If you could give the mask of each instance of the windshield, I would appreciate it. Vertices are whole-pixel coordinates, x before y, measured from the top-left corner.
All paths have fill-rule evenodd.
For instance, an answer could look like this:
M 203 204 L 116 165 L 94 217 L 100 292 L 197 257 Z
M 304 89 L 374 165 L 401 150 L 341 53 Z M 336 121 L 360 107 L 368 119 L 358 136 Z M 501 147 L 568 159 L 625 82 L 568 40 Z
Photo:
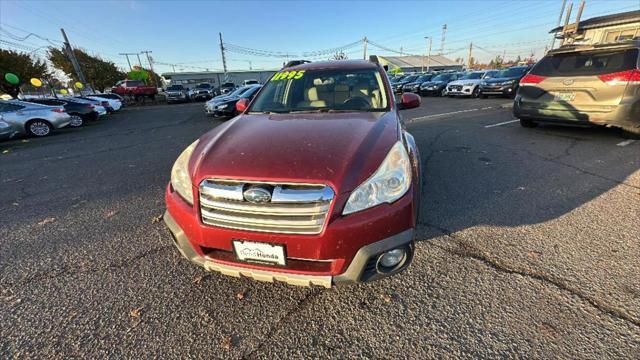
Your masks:
M 417 82 L 425 82 L 430 80 L 432 76 L 433 75 L 423 75 L 419 77 L 414 81 Z
M 502 70 L 495 76 L 498 78 L 518 77 L 524 75 L 524 74 L 527 70 L 527 68 L 510 68 L 508 69 Z
M 435 82 L 440 81 L 445 81 L 449 80 L 452 76 L 452 74 L 441 74 L 436 76 L 431 80 Z
M 469 73 L 464 75 L 461 79 L 462 80 L 481 79 L 483 75 L 483 73 L 479 72 L 475 72 L 473 73 Z
M 249 86 L 244 86 L 246 87 L 241 87 L 235 90 L 227 95 L 229 97 L 233 97 L 242 95 L 245 92 L 252 88 Z
M 630 70 L 637 67 L 638 49 L 630 49 L 625 51 L 612 51 L 582 52 L 562 53 L 545 57 L 532 69 L 531 74 L 549 77 L 558 76 L 594 76 Z
M 174 85 L 167 87 L 166 91 L 174 91 L 183 90 L 183 86 L 181 85 Z
M 486 72 L 483 78 L 492 78 L 496 77 L 496 75 L 500 72 L 496 70 L 494 70 Z
M 385 111 L 388 106 L 388 100 L 381 73 L 376 69 L 321 69 L 315 70 L 283 71 L 275 74 L 266 85 L 252 104 L 249 112 L 275 112 L 279 113 L 321 111 Z
M 198 89 L 207 89 L 211 88 L 211 85 L 209 84 L 200 84 L 195 87 Z
M 250 98 L 262 87 L 260 86 L 253 86 L 255 87 L 251 87 L 240 96 L 240 98 Z
M 412 82 L 418 77 L 415 75 L 410 75 L 412 76 L 408 76 L 401 80 L 404 82 Z

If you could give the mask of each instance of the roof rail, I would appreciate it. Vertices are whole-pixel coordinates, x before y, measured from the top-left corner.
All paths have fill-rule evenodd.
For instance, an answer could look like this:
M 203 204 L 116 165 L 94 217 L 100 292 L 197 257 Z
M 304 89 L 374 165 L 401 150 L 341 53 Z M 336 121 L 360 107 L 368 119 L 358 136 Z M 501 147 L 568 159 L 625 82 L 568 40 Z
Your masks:
M 303 64 L 312 62 L 308 60 L 291 60 L 284 65 L 283 68 L 286 68 Z

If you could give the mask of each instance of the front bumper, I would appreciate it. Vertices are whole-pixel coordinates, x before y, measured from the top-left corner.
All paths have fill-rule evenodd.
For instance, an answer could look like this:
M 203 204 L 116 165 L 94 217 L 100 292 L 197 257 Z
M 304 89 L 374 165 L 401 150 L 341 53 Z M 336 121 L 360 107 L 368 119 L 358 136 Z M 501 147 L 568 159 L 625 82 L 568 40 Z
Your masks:
M 493 85 L 489 86 L 481 86 L 480 88 L 480 92 L 484 95 L 491 95 L 510 96 L 516 93 L 516 90 L 513 85 L 498 85 L 494 86 Z
M 473 94 L 474 86 L 462 86 L 458 85 L 456 86 L 448 86 L 447 89 L 447 95 L 452 96 L 470 96 Z
M 407 253 L 407 258 L 400 271 L 406 268 L 412 260 L 413 252 L 414 230 L 409 229 L 395 235 L 363 247 L 359 250 L 345 272 L 336 276 L 326 275 L 297 274 L 250 267 L 215 261 L 203 255 L 198 254 L 194 249 L 182 228 L 176 222 L 167 210 L 162 218 L 173 236 L 174 243 L 181 254 L 190 261 L 205 268 L 206 270 L 218 272 L 228 276 L 239 277 L 243 276 L 256 280 L 270 282 L 279 281 L 298 286 L 310 286 L 315 285 L 329 288 L 336 284 L 351 284 L 361 282 L 366 269 L 371 264 L 371 259 L 388 250 L 400 247 L 410 249 Z M 376 274 L 366 280 L 372 280 L 393 274 Z
M 430 95 L 428 96 L 436 95 L 440 95 L 444 87 L 440 87 L 434 86 L 436 87 L 430 87 L 420 88 L 420 94 L 423 95 Z
M 326 287 L 339 283 L 367 282 L 395 274 L 405 269 L 411 262 L 418 201 L 414 185 L 405 196 L 392 204 L 384 204 L 352 215 L 331 217 L 324 230 L 318 235 L 264 233 L 223 228 L 204 224 L 201 219 L 197 195 L 193 206 L 189 205 L 168 184 L 165 196 L 167 208 L 165 220 L 181 252 L 190 260 L 210 270 L 236 276 L 244 275 L 260 280 L 270 281 L 277 280 L 296 285 L 320 284 Z M 238 239 L 284 245 L 287 261 L 285 266 L 258 264 L 238 261 L 234 254 L 233 241 Z M 406 247 L 407 257 L 401 267 L 389 272 L 379 272 L 375 266 L 379 253 L 401 246 Z M 333 202 L 346 201 L 338 196 Z

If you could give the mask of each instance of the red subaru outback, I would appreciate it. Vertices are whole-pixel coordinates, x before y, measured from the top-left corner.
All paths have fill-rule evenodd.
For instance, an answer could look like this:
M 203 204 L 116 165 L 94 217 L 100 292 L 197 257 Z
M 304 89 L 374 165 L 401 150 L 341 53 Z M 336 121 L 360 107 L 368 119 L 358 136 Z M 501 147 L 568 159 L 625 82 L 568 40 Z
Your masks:
M 266 281 L 276 280 L 302 286 L 317 285 L 328 287 L 341 283 L 366 282 L 398 273 L 407 267 L 412 260 L 420 193 L 420 164 L 418 150 L 412 136 L 405 131 L 398 110 L 420 106 L 420 97 L 406 92 L 399 103 L 395 103 L 385 70 L 374 61 L 342 61 L 298 64 L 286 67 L 272 77 L 249 105 L 246 99 L 237 103 L 240 115 L 206 133 L 184 150 L 174 164 L 166 191 L 167 210 L 164 219 L 180 252 L 188 259 L 208 270 Z

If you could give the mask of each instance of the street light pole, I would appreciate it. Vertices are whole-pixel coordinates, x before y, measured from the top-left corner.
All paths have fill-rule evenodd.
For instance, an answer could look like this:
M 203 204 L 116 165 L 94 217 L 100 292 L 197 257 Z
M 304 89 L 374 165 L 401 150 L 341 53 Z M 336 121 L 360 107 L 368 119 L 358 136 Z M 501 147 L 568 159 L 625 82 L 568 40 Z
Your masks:
M 426 39 L 424 40 L 428 39 L 429 40 L 428 47 L 427 67 L 427 72 L 429 72 L 430 68 L 430 61 L 432 45 L 432 37 L 428 36 L 424 38 Z

